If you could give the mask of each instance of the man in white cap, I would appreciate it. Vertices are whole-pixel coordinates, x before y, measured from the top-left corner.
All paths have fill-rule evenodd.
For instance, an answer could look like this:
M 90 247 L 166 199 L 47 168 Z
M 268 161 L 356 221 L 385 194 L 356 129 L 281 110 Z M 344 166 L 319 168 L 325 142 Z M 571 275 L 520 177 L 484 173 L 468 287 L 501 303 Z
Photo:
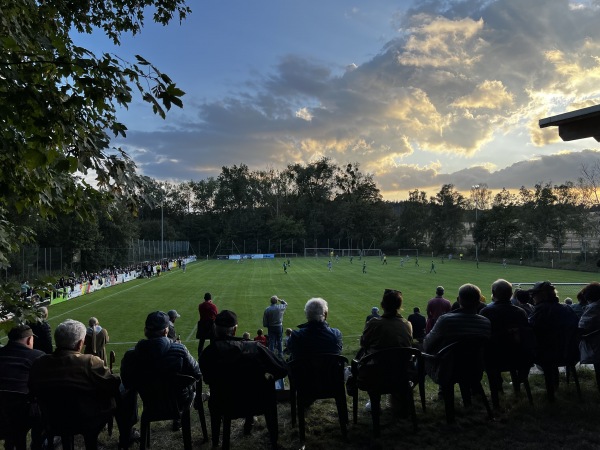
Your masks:
M 283 318 L 287 305 L 286 301 L 282 299 L 279 299 L 277 295 L 273 295 L 270 300 L 271 305 L 265 309 L 263 316 L 263 326 L 268 328 L 268 348 L 273 352 L 283 357 L 283 347 L 282 343 L 283 331 Z

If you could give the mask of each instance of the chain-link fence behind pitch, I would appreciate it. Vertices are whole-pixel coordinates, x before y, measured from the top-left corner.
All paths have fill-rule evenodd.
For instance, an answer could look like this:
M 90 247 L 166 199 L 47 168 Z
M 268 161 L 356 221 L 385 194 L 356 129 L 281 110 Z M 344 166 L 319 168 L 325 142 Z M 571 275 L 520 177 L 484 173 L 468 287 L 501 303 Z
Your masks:
M 575 304 L 577 302 L 577 296 L 578 292 L 585 287 L 588 283 L 570 283 L 552 282 L 556 289 L 559 298 L 562 303 L 567 298 L 571 298 Z M 514 290 L 518 289 L 527 290 L 531 289 L 534 286 L 535 282 L 523 282 L 519 283 L 512 283 Z

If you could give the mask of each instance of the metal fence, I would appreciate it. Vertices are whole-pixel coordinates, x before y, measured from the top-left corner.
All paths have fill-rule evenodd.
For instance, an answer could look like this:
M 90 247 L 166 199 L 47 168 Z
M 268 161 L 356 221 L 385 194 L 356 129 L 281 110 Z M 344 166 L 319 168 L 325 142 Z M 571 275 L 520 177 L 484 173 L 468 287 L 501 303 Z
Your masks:
M 9 256 L 10 265 L 0 272 L 0 276 L 6 280 L 16 281 L 38 279 L 59 274 L 63 274 L 73 271 L 77 272 L 83 269 L 93 271 L 114 267 L 124 267 L 136 265 L 140 263 L 165 259 L 175 259 L 195 254 L 188 241 L 171 241 L 133 240 L 128 248 L 102 248 L 94 257 L 94 265 L 99 267 L 86 267 L 86 252 L 78 252 L 73 256 L 67 255 L 62 248 L 48 248 L 23 246 L 20 251 Z

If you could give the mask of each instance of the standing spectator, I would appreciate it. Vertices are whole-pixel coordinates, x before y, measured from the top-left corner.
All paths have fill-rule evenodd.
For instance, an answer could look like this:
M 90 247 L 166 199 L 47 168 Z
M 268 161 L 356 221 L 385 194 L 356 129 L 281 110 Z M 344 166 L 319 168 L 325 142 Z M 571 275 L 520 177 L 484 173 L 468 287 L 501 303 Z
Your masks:
M 419 342 L 422 343 L 425 336 L 426 319 L 420 312 L 420 308 L 414 306 L 413 313 L 408 316 L 407 320 L 411 323 L 412 327 L 412 334 L 414 339 Z
M 199 315 L 199 320 L 197 326 L 197 332 L 196 336 L 199 340 L 198 353 L 199 358 L 205 345 L 205 341 L 212 338 L 213 334 L 214 322 L 218 312 L 216 305 L 212 301 L 212 296 L 208 291 L 204 296 L 204 302 L 198 305 Z
M 283 348 L 282 344 L 283 332 L 283 318 L 287 305 L 286 301 L 277 297 L 277 295 L 273 295 L 270 300 L 270 306 L 265 309 L 263 316 L 263 326 L 267 327 L 269 339 L 268 342 L 269 349 L 273 352 L 281 356 L 283 355 Z
M 369 322 L 371 319 L 376 318 L 380 318 L 379 309 L 378 307 L 373 307 L 371 310 L 371 314 L 366 317 L 366 322 Z
M 47 319 L 48 317 L 48 309 L 42 306 L 38 309 L 41 317 L 34 323 L 29 324 L 35 336 L 33 343 L 33 348 L 42 351 L 47 354 L 53 353 L 52 333 L 50 325 Z
M 288 346 L 289 339 L 291 335 L 293 330 L 291 328 L 287 328 L 285 331 L 285 336 L 283 339 L 284 353 L 285 355 L 289 355 L 290 353 Z
M 293 331 L 289 339 L 288 344 L 292 359 L 316 353 L 325 353 L 340 354 L 342 350 L 343 345 L 341 332 L 336 328 L 331 328 L 326 320 L 328 315 L 328 304 L 323 298 L 312 298 L 305 305 L 305 314 L 307 319 L 306 323 L 299 326 L 300 329 Z
M 444 298 L 444 289 L 441 285 L 436 288 L 436 296 L 428 301 L 427 308 L 426 334 L 430 332 L 433 327 L 440 316 L 447 313 L 451 310 L 452 305 L 449 300 Z
M 20 290 L 21 296 L 23 299 L 31 295 L 31 288 L 26 280 L 23 280 L 21 284 Z
M 169 329 L 167 337 L 173 342 L 177 341 L 178 339 L 175 328 L 175 322 L 177 318 L 181 317 L 179 313 L 175 310 L 169 310 L 167 314 L 169 318 Z
M 91 317 L 89 320 L 89 325 L 86 330 L 86 334 L 84 344 L 85 345 L 84 354 L 92 354 L 97 356 L 104 361 L 105 366 L 107 366 L 106 349 L 106 345 L 109 341 L 109 336 L 107 330 L 101 327 L 97 318 Z

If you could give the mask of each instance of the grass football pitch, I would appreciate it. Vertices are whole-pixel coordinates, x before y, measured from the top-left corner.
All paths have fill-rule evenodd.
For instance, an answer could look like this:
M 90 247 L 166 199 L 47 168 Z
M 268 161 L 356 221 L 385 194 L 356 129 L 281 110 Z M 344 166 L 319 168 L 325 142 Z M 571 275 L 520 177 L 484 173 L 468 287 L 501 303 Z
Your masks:
M 106 350 L 115 350 L 117 357 L 117 369 L 124 352 L 142 338 L 145 318 L 151 311 L 176 309 L 181 316 L 175 324 L 183 343 L 196 355 L 197 342 L 195 336 L 198 313 L 197 307 L 206 292 L 210 292 L 219 310 L 229 309 L 237 313 L 239 322 L 238 336 L 247 331 L 254 337 L 258 328 L 262 328 L 262 316 L 271 296 L 275 294 L 287 301 L 289 306 L 284 317 L 284 328 L 294 328 L 305 321 L 303 310 L 306 301 L 313 297 L 322 297 L 329 303 L 329 325 L 340 329 L 343 335 L 345 356 L 352 358 L 358 349 L 358 343 L 366 318 L 373 306 L 378 306 L 385 288 L 397 289 L 403 292 L 402 316 L 407 317 L 417 305 L 424 314 L 427 300 L 434 296 L 436 286 L 441 285 L 446 289 L 445 297 L 454 302 L 459 286 L 468 282 L 478 285 L 489 303 L 491 296 L 491 283 L 500 277 L 514 283 L 549 280 L 555 283 L 560 282 L 588 283 L 599 278 L 593 273 L 527 267 L 509 264 L 505 269 L 501 264 L 480 263 L 478 269 L 473 261 L 435 261 L 435 273 L 431 272 L 431 259 L 419 258 L 420 267 L 416 267 L 414 258 L 401 266 L 399 257 L 389 257 L 385 266 L 377 256 L 358 259 L 341 258 L 329 272 L 326 258 L 301 258 L 293 258 L 286 274 L 283 269 L 283 260 L 209 261 L 199 261 L 188 265 L 186 273 L 178 268 L 154 278 L 133 281 L 51 306 L 49 310 L 49 320 L 52 328 L 67 318 L 79 320 L 87 325 L 88 319 L 94 315 L 107 330 L 111 338 Z M 575 292 L 563 292 L 558 288 L 561 301 L 567 296 L 575 297 Z M 366 260 L 366 273 L 362 272 Z

